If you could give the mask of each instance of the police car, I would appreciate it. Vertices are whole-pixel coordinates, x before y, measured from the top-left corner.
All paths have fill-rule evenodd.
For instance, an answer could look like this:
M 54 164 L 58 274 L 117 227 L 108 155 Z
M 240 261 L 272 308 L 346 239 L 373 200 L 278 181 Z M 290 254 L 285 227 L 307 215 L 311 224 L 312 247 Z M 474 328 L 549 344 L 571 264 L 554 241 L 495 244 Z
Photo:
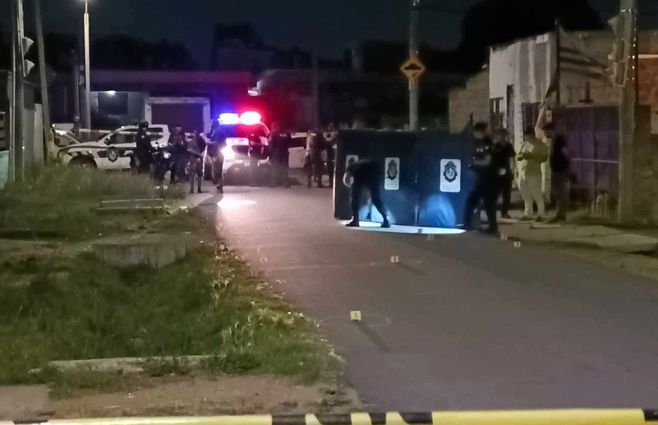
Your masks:
M 58 150 L 58 158 L 63 164 L 75 166 L 86 166 L 109 170 L 123 170 L 130 169 L 136 146 L 137 126 L 132 125 L 120 127 L 98 140 L 91 142 L 72 143 Z M 167 145 L 169 137 L 169 130 L 167 125 L 150 125 L 147 131 L 154 148 L 161 148 Z

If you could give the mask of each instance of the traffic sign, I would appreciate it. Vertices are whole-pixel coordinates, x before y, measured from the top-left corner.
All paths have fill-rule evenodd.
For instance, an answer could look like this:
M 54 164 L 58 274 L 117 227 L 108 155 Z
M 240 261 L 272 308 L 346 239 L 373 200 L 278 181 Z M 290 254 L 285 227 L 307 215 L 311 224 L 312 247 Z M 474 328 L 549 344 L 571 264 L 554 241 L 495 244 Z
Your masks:
M 425 65 L 422 63 L 418 57 L 414 55 L 409 58 L 400 68 L 402 72 L 408 79 L 412 81 L 416 80 L 425 73 L 426 69 Z

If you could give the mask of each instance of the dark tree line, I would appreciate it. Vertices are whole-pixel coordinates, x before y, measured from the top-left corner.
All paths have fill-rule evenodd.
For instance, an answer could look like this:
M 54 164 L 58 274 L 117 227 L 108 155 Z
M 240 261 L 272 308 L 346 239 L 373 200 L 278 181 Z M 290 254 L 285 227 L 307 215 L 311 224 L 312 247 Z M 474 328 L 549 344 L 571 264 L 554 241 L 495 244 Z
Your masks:
M 432 70 L 448 72 L 473 72 L 486 62 L 488 47 L 528 36 L 552 30 L 557 18 L 567 30 L 599 29 L 603 27 L 602 21 L 586 0 L 482 0 L 467 10 L 462 21 L 461 42 L 457 49 L 448 51 L 422 46 L 421 51 L 423 59 Z M 198 67 L 183 44 L 163 40 L 151 42 L 126 35 L 112 35 L 94 39 L 92 45 L 92 59 L 94 67 L 103 68 L 138 69 L 194 69 Z M 263 48 L 273 50 L 270 67 L 310 67 L 311 57 L 309 50 L 297 49 L 279 49 L 266 45 L 250 23 L 219 24 L 215 27 L 210 66 L 214 69 L 217 49 L 221 46 L 232 46 L 256 49 Z M 397 73 L 399 65 L 407 57 L 407 46 L 401 42 L 370 41 L 363 44 L 361 54 L 365 72 Z M 80 47 L 76 35 L 46 34 L 47 62 L 54 70 L 62 70 L 70 67 L 70 52 Z M 9 66 L 9 43 L 0 30 L 0 67 L 5 68 Z M 347 52 L 342 66 L 349 66 L 352 58 L 352 52 Z M 431 14 L 428 14 L 423 26 L 431 25 Z M 335 67 L 341 64 L 324 61 L 323 65 Z

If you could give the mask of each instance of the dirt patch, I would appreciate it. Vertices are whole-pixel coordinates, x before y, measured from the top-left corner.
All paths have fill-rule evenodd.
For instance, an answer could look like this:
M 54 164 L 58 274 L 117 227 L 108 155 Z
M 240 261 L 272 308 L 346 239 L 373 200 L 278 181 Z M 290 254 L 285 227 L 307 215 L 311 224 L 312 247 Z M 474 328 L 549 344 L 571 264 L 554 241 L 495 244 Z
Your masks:
M 354 391 L 336 384 L 301 385 L 288 378 L 269 376 L 223 377 L 187 376 L 183 377 L 173 376 L 154 378 L 140 376 L 130 378 L 120 392 L 99 394 L 80 392 L 64 399 L 54 400 L 49 398 L 47 386 L 0 387 L 0 419 L 20 419 L 40 417 L 61 418 L 146 416 L 249 414 L 263 413 L 286 414 L 297 414 L 313 412 L 332 413 L 348 413 L 359 409 L 361 405 Z

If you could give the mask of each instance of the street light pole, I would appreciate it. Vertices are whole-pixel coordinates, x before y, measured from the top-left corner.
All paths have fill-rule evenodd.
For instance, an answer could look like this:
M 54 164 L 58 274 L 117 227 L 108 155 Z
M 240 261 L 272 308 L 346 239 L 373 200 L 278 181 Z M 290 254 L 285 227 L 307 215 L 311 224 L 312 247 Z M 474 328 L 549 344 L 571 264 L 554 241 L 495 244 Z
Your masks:
M 409 39 L 409 57 L 417 57 L 419 54 L 419 32 L 420 6 L 421 0 L 411 0 L 410 26 Z M 417 131 L 419 128 L 419 79 L 415 78 L 409 80 L 409 131 Z
M 85 0 L 84 25 L 84 39 L 85 61 L 85 124 L 86 128 L 91 128 L 91 91 L 90 68 L 90 50 L 89 29 L 89 25 L 88 0 Z

